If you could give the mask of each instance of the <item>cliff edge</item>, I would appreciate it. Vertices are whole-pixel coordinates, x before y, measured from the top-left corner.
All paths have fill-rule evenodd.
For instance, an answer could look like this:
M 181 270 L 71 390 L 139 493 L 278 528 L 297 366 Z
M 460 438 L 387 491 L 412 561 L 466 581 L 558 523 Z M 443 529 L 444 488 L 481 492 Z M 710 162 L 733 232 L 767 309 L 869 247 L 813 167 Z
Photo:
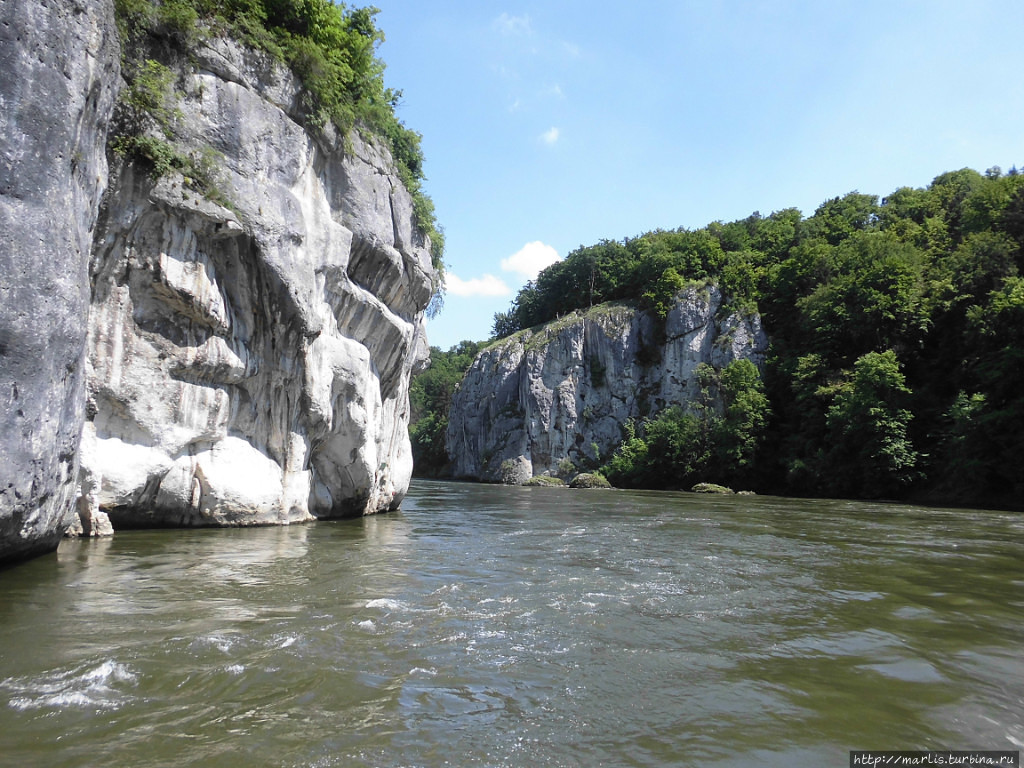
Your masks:
M 117 80 L 118 53 L 111 3 L 80 1 L 76 12 L 39 0 L 31 3 L 0 3 L 4 15 L 33 8 L 22 34 L 29 49 L 60 50 L 67 60 L 41 63 L 28 54 L 2 78 L 4 99 L 18 98 L 33 122 L 23 133 L 38 137 L 68 134 L 62 146 L 37 150 L 43 158 L 66 157 L 61 168 L 42 167 L 34 221 L 4 210 L 2 277 L 29 295 L 14 314 L 4 300 L 0 382 L 4 396 L 45 399 L 17 425 L 3 424 L 3 457 L 24 454 L 18 467 L 4 460 L 4 488 L 0 489 L 0 559 L 22 549 L 51 550 L 65 530 L 93 536 L 118 527 L 281 524 L 396 509 L 407 490 L 413 467 L 407 431 L 409 378 L 428 356 L 423 317 L 436 280 L 428 237 L 414 224 L 413 203 L 386 148 L 367 134 L 307 129 L 300 107 L 303 88 L 289 70 L 269 56 L 224 37 L 204 37 L 169 67 L 175 77 L 172 151 L 197 162 L 156 174 L 136 157 L 113 155 L 108 185 L 104 152 Z M 64 105 L 40 95 L 35 84 L 68 70 L 89 72 L 97 83 L 69 84 Z M 52 356 L 51 393 L 26 375 L 40 357 L 29 348 L 12 355 L 12 340 L 24 337 Z M 103 34 L 67 48 L 65 27 L 44 38 L 38 15 Z M 4 180 L 24 177 L 25 162 L 4 149 Z M 54 300 L 46 275 L 51 266 L 62 279 L 62 296 Z M 209 177 L 200 192 L 188 174 L 200 163 Z M 90 132 L 66 123 L 76 108 L 85 115 Z M 89 178 L 91 196 L 82 192 L 78 176 Z M 58 336 L 65 342 L 60 355 L 49 340 Z M 50 303 L 64 308 L 56 324 Z M 40 485 L 49 477 L 60 493 Z M 25 470 L 38 467 L 34 484 Z M 55 431 L 54 410 L 64 417 Z

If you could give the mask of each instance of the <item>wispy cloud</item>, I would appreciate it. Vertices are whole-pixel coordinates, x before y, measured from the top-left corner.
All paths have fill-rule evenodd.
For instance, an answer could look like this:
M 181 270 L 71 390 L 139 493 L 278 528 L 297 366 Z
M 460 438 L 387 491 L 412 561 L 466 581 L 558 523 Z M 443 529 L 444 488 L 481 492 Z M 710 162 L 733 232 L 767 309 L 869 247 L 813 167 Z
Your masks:
M 574 43 L 563 40 L 562 45 L 564 51 L 570 58 L 575 59 L 580 57 L 582 53 L 580 46 Z
M 510 295 L 511 291 L 504 281 L 498 277 L 488 274 L 475 278 L 464 280 L 450 271 L 445 274 L 445 284 L 446 292 L 454 296 L 467 297 L 498 297 Z
M 533 34 L 532 24 L 529 15 L 515 16 L 504 11 L 494 22 L 494 26 L 500 33 L 507 35 L 529 35 Z
M 556 127 L 552 127 L 540 135 L 540 139 L 543 143 L 549 146 L 552 146 L 557 143 L 560 137 L 560 130 Z
M 515 273 L 530 280 L 534 279 L 546 267 L 560 260 L 561 258 L 555 248 L 540 241 L 533 241 L 525 245 L 516 253 L 501 261 L 502 270 Z

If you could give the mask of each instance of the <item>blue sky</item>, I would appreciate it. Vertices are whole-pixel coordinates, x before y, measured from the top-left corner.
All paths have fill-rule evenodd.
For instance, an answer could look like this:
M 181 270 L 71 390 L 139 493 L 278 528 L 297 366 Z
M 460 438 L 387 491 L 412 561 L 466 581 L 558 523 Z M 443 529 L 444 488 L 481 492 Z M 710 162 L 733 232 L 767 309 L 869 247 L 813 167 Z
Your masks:
M 1020 0 L 740 1 L 594 3 L 590 1 L 373 0 L 386 41 L 378 52 L 387 65 L 385 83 L 404 92 L 398 117 L 422 135 L 428 191 L 446 235 L 449 279 L 444 311 L 427 325 L 430 344 L 446 349 L 463 339 L 482 340 L 489 336 L 494 313 L 507 309 L 517 290 L 542 266 L 582 245 L 634 236 L 653 229 L 692 228 L 795 206 L 809 216 L 822 201 L 854 190 L 884 196 L 900 186 L 924 187 L 939 173 L 960 168 L 1024 167 L 1024 4 Z

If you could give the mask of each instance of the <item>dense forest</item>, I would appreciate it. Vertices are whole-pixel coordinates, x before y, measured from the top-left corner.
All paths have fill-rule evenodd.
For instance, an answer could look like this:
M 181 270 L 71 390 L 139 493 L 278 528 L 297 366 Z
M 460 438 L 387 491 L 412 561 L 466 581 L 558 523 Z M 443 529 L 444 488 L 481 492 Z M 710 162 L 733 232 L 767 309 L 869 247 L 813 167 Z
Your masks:
M 722 394 L 724 410 L 699 403 L 666 409 L 637 424 L 623 424 L 623 444 L 600 470 L 619 486 L 679 487 L 694 479 L 724 482 L 764 492 L 871 498 L 913 498 L 954 503 L 1024 507 L 1024 174 L 992 168 L 983 174 L 967 169 L 944 173 L 924 189 L 901 188 L 884 198 L 855 192 L 826 201 L 806 219 L 796 208 L 691 230 L 660 231 L 579 248 L 520 290 L 508 311 L 495 315 L 495 339 L 601 302 L 624 299 L 663 318 L 676 292 L 694 280 L 720 284 L 731 308 L 758 309 L 772 342 L 764 373 L 742 366 L 704 372 L 706 392 Z M 443 428 L 452 391 L 478 347 L 465 342 L 449 352 L 433 349 L 434 366 L 414 383 L 414 449 L 425 472 L 443 465 Z

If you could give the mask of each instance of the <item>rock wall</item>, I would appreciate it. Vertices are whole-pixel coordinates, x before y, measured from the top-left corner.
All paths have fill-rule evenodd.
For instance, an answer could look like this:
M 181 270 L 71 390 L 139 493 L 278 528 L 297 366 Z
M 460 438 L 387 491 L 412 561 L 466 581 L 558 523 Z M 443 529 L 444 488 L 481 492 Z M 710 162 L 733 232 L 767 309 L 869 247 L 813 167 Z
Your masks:
M 119 86 L 119 50 L 111 0 L 0 0 L 0 422 L 0 562 L 53 549 L 65 531 L 96 535 L 124 526 L 285 524 L 309 519 L 363 514 L 395 508 L 407 490 L 413 467 L 407 431 L 409 377 L 428 357 L 423 318 L 435 278 L 428 241 L 413 223 L 412 202 L 387 152 L 371 140 L 305 131 L 299 112 L 300 88 L 290 72 L 267 57 L 224 39 L 209 39 L 176 60 L 175 149 L 215 168 L 217 194 L 199 194 L 175 171 L 155 182 L 146 169 L 119 159 L 108 173 L 105 145 Z
M 119 54 L 111 0 L 0 0 L 0 561 L 17 559 L 55 548 L 70 520 L 79 467 L 77 447 L 83 421 L 85 336 L 89 297 L 88 260 L 99 202 L 107 178 L 106 137 L 119 77 Z
M 423 314 L 433 289 L 429 244 L 413 225 L 411 197 L 400 182 L 388 152 L 356 135 L 315 139 L 302 128 L 294 109 L 300 91 L 291 74 L 263 55 L 221 38 L 201 43 L 181 79 L 177 144 L 184 150 L 217 158 L 217 187 L 230 206 L 219 205 L 189 189 L 180 175 L 165 176 L 156 184 L 129 163 L 119 170 L 105 199 L 91 267 L 92 296 L 88 340 L 88 398 L 79 507 L 83 533 L 128 526 L 284 524 L 318 518 L 364 514 L 396 508 L 407 490 L 413 468 L 408 437 L 408 389 L 411 372 L 427 359 Z
M 601 305 L 583 313 L 574 313 L 536 331 L 522 331 L 481 351 L 453 398 L 446 441 L 455 477 L 517 483 L 534 476 L 559 474 L 559 464 L 567 458 L 581 468 L 612 453 L 622 439 L 622 423 L 655 413 L 671 405 L 687 405 L 700 394 L 695 369 L 703 362 L 719 368 L 743 357 L 762 367 L 768 343 L 758 316 L 723 312 L 722 297 L 716 286 L 690 288 L 679 296 L 662 327 L 651 315 L 620 304 Z

